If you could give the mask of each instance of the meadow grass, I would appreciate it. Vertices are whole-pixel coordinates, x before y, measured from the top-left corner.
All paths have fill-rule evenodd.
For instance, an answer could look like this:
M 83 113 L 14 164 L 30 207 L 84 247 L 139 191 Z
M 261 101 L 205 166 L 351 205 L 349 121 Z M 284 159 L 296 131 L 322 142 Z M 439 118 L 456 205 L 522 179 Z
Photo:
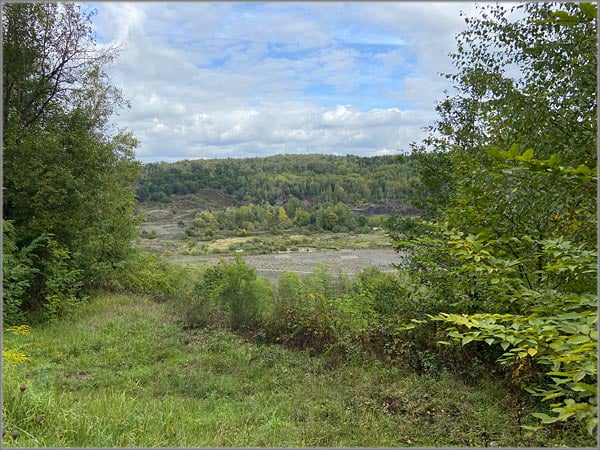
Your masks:
M 29 336 L 4 335 L 4 348 L 20 348 L 30 357 L 31 363 L 3 363 L 3 446 L 8 447 L 212 447 L 281 446 L 314 447 L 505 446 L 593 446 L 595 442 L 571 424 L 555 430 L 532 433 L 520 429 L 518 418 L 526 414 L 500 383 L 484 379 L 475 385 L 466 385 L 444 373 L 437 377 L 422 377 L 398 367 L 384 367 L 377 362 L 345 363 L 295 350 L 248 341 L 230 332 L 216 329 L 181 330 L 170 307 L 141 297 L 118 295 L 99 295 L 70 318 L 33 328 Z

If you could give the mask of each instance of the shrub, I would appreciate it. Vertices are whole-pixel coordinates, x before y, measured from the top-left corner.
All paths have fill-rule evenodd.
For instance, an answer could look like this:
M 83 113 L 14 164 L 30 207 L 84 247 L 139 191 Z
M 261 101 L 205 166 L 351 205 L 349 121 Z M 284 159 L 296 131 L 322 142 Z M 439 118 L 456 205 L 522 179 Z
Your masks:
M 302 309 L 301 299 L 305 296 L 304 288 L 301 278 L 298 274 L 290 272 L 284 272 L 279 277 L 274 298 L 273 306 L 270 312 L 267 328 L 270 335 L 276 341 L 281 341 L 294 333 L 294 327 L 305 321 L 306 312 L 306 308 Z
M 50 320 L 56 319 L 58 317 L 64 315 L 74 309 L 83 299 L 79 295 L 83 282 L 82 278 L 83 270 L 78 268 L 71 263 L 71 255 L 67 249 L 59 246 L 56 242 L 50 239 L 47 244 L 48 257 L 44 258 L 43 268 L 41 273 L 44 279 L 42 293 L 43 297 L 44 317 Z
M 315 269 L 314 273 L 303 278 L 294 273 L 284 273 L 279 279 L 277 287 L 274 305 L 271 312 L 267 328 L 267 335 L 274 341 L 301 348 L 311 348 L 317 351 L 324 351 L 332 348 L 335 342 L 335 323 L 337 314 L 333 300 L 335 294 L 339 289 L 333 278 L 322 265 Z
M 271 284 L 264 278 L 256 276 L 256 272 L 245 263 L 241 257 L 237 256 L 232 264 L 222 260 L 216 265 L 204 268 L 200 273 L 194 286 L 192 298 L 184 307 L 183 315 L 188 326 L 224 325 L 236 330 L 254 330 L 261 324 L 265 309 L 272 303 L 273 292 Z
M 171 300 L 183 297 L 188 297 L 191 291 L 192 278 L 188 270 L 175 267 L 159 257 L 143 250 L 135 249 L 126 260 L 119 264 L 112 279 L 107 287 L 111 289 L 128 291 L 150 296 L 161 301 Z
M 33 241 L 29 246 L 19 249 L 16 242 L 16 234 L 14 226 L 11 221 L 3 220 L 3 227 L 3 323 L 6 325 L 14 325 L 23 321 L 23 315 L 22 305 L 25 297 L 33 282 L 35 274 L 40 271 L 34 267 L 32 259 L 33 258 L 32 251 L 42 244 L 44 238 L 39 238 Z

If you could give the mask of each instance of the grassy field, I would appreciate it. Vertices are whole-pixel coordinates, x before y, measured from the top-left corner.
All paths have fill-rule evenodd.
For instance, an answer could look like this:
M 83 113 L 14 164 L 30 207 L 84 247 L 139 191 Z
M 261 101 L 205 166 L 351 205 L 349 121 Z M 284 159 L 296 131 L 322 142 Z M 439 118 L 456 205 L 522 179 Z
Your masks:
M 143 238 L 138 239 L 137 245 L 166 257 L 181 256 L 226 255 L 237 253 L 248 255 L 286 253 L 302 253 L 324 251 L 334 251 L 344 249 L 391 249 L 391 243 L 389 237 L 384 232 L 362 233 L 316 233 L 304 235 L 294 234 L 271 235 L 266 233 L 247 236 L 235 236 L 215 239 L 208 241 L 199 241 L 187 239 L 167 231 L 163 228 L 151 228 L 158 231 L 158 237 L 153 239 Z
M 158 304 L 144 298 L 120 295 L 101 295 L 82 307 L 74 317 L 33 328 L 30 336 L 4 334 L 4 349 L 21 349 L 32 361 L 28 363 L 5 362 L 3 370 L 3 392 L 4 446 L 35 447 L 105 447 L 332 446 L 339 447 L 398 446 L 592 446 L 595 442 L 580 431 L 563 427 L 533 434 L 520 429 L 518 417 L 526 417 L 516 398 L 497 382 L 482 380 L 470 387 L 444 373 L 435 378 L 418 376 L 399 367 L 383 367 L 375 362 L 335 363 L 327 357 L 249 341 L 229 332 L 216 330 L 181 330 L 168 304 Z

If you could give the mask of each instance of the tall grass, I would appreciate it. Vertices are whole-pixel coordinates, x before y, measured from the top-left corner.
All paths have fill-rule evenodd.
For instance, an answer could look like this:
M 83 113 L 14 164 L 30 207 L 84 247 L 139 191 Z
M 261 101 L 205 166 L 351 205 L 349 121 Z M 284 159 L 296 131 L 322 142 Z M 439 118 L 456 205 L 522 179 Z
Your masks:
M 33 328 L 31 336 L 5 335 L 5 346 L 25 348 L 32 363 L 3 365 L 3 445 L 22 447 L 123 447 L 318 446 L 351 447 L 388 446 L 591 445 L 589 438 L 573 429 L 539 432 L 530 436 L 520 431 L 514 416 L 518 399 L 508 393 L 502 385 L 488 380 L 470 387 L 448 375 L 424 377 L 403 369 L 376 364 L 331 364 L 326 356 L 248 340 L 227 330 L 208 328 L 183 331 L 173 317 L 170 305 L 131 295 L 102 295 L 81 308 L 77 317 Z

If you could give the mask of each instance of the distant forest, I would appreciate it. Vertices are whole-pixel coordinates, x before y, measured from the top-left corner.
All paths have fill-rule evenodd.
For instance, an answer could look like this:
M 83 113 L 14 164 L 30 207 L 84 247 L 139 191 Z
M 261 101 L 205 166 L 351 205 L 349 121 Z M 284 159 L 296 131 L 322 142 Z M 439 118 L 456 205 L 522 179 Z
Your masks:
M 292 197 L 318 204 L 328 202 L 358 205 L 369 203 L 383 203 L 390 199 L 406 204 L 411 196 L 416 178 L 416 171 L 411 157 L 401 156 L 384 156 L 370 157 L 307 154 L 303 155 L 279 155 L 261 158 L 188 160 L 171 163 L 161 162 L 144 164 L 144 175 L 139 181 L 137 187 L 137 201 L 167 203 L 171 197 L 197 193 L 205 189 L 216 189 L 230 196 L 239 203 L 273 204 Z

